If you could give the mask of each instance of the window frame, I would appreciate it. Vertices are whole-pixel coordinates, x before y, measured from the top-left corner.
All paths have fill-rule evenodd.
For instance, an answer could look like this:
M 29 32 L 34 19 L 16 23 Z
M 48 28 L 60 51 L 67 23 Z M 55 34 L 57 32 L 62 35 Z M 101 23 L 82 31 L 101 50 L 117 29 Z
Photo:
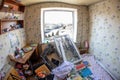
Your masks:
M 41 39 L 42 41 L 40 42 L 45 43 L 44 41 L 45 37 L 44 30 L 45 19 L 43 18 L 45 18 L 45 14 L 43 14 L 47 11 L 61 11 L 72 12 L 73 22 L 73 30 L 74 34 L 73 39 L 74 42 L 78 42 L 76 41 L 77 33 L 77 9 L 71 8 L 65 8 L 55 7 L 52 7 L 48 8 L 41 8 Z

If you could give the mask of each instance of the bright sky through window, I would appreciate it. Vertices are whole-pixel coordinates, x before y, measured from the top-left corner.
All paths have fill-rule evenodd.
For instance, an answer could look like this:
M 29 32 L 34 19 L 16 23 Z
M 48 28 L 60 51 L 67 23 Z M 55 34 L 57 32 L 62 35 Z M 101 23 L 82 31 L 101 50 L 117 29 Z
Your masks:
M 42 39 L 42 43 L 51 42 L 53 41 L 54 36 L 69 35 L 71 39 L 75 42 L 76 42 L 77 26 L 77 11 L 76 9 L 66 8 L 42 8 L 41 13 L 41 29 Z
M 65 11 L 49 11 L 45 12 L 45 24 L 52 24 L 54 21 L 54 24 L 64 23 L 65 24 L 72 24 L 73 23 L 72 18 L 73 20 L 72 13 L 72 12 L 67 11 L 69 12 Z

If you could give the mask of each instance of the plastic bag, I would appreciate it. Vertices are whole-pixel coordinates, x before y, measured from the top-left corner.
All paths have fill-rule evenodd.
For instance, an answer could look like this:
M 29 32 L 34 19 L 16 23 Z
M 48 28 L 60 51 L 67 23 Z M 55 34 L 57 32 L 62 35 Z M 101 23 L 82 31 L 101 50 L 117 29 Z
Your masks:
M 74 64 L 66 61 L 65 62 L 61 64 L 61 65 L 56 68 L 52 70 L 52 73 L 57 77 L 61 79 L 64 79 L 67 75 L 67 73 L 68 75 L 73 68 L 74 68 Z

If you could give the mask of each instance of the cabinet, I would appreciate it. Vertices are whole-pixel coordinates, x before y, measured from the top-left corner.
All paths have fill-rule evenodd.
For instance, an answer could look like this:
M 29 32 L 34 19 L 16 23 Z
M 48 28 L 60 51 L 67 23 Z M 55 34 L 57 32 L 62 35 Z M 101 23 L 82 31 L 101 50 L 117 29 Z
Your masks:
M 21 28 L 25 27 L 24 26 L 24 17 L 23 19 L 24 13 L 24 5 L 20 4 L 22 3 L 17 2 L 14 0 L 4 0 L 4 5 L 2 9 L 0 10 L 0 14 L 2 14 L 2 17 L 0 17 L 0 34 L 6 33 L 6 32 Z
M 83 42 L 79 43 L 75 43 L 81 55 L 84 54 L 89 53 L 89 44 L 87 40 L 86 40 L 82 43 Z

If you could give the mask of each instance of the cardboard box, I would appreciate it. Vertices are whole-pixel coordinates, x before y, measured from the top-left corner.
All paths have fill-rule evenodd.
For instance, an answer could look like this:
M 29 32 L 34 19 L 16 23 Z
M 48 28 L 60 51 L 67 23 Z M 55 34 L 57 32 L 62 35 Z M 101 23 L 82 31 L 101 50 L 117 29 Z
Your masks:
M 35 70 L 35 72 L 36 74 L 40 72 L 46 73 L 46 75 L 49 75 L 50 73 L 50 69 L 49 71 L 48 67 L 44 64 L 42 65 Z

